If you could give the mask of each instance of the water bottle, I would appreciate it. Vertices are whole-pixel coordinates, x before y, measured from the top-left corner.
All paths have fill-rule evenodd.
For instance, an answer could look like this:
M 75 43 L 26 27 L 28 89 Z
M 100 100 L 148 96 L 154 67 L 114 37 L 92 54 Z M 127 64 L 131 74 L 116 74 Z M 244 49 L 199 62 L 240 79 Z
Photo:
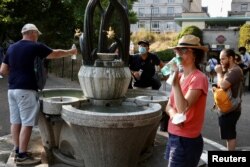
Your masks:
M 76 60 L 76 55 L 74 53 L 71 57 L 72 60 Z M 76 45 L 74 43 L 71 48 L 74 49 L 76 48 Z
M 165 76 L 169 75 L 171 72 L 171 68 L 172 64 L 170 62 L 166 64 L 161 70 L 162 74 Z
M 181 66 L 181 61 L 182 61 L 181 57 L 177 55 L 177 56 L 171 59 L 171 61 L 166 64 L 161 70 L 162 74 L 165 76 L 170 75 L 171 74 L 173 70 L 172 71 L 172 67 L 174 63 L 179 67 Z

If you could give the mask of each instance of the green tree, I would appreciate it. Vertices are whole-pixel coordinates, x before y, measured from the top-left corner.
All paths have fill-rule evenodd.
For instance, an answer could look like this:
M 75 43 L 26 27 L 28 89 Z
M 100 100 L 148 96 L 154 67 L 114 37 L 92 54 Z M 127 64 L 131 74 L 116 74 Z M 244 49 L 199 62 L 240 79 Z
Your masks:
M 239 42 L 238 46 L 239 45 L 238 47 L 244 47 L 242 46 L 246 47 L 246 48 L 249 53 L 250 49 L 250 24 L 243 24 L 245 25 L 241 26 L 239 33 Z
M 85 0 L 27 0 L 0 0 L 0 46 L 6 39 L 11 39 L 15 41 L 19 40 L 21 37 L 20 31 L 22 27 L 25 23 L 32 23 L 36 24 L 43 33 L 40 40 L 46 43 L 52 47 L 63 47 L 71 45 L 75 32 L 75 28 L 80 28 L 82 31 L 86 5 L 89 1 Z M 132 23 L 136 22 L 136 16 L 132 10 L 132 3 L 137 0 L 128 0 L 129 13 L 130 19 Z M 102 4 L 107 4 L 109 0 L 101 0 Z
M 194 26 L 187 26 L 189 27 L 185 27 L 178 35 L 176 39 L 175 41 L 174 39 L 173 46 L 176 46 L 178 42 L 178 41 L 181 37 L 185 35 L 190 34 L 194 35 L 200 38 L 200 42 L 202 46 L 203 44 L 203 39 L 202 32 L 198 27 Z

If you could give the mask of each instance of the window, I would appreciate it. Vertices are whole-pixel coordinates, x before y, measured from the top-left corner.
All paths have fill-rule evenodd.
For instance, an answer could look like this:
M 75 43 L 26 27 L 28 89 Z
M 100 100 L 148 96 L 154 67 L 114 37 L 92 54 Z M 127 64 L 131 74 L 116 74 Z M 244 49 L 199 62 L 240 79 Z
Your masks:
M 152 11 L 152 15 L 158 15 L 159 13 L 159 8 L 157 7 L 155 7 L 151 9 Z
M 144 16 L 145 12 L 144 14 L 144 8 L 139 8 L 138 11 L 138 15 L 140 16 Z
M 168 7 L 167 10 L 167 16 L 174 16 L 174 7 Z
M 169 22 L 165 23 L 164 27 L 165 31 L 174 31 L 175 29 L 175 23 L 173 22 Z
M 176 1 L 174 0 L 167 0 L 168 3 L 174 3 Z
M 145 21 L 139 21 L 138 26 L 138 28 L 145 28 Z
M 151 29 L 159 29 L 159 21 L 152 21 L 151 27 L 153 28 Z
M 249 4 L 241 4 L 241 11 L 247 11 L 248 5 Z
M 159 3 L 159 0 L 153 0 L 153 3 Z
M 167 23 L 166 25 L 166 29 L 169 29 L 167 30 L 172 29 L 172 23 Z

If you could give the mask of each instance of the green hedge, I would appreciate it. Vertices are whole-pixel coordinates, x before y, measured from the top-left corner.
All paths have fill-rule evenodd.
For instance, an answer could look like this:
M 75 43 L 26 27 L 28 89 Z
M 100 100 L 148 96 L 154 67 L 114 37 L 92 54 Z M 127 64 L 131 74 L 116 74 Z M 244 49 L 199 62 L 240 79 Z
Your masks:
M 170 61 L 175 55 L 176 54 L 172 51 L 174 50 L 168 50 L 170 49 L 166 50 L 165 50 L 157 52 L 156 53 L 162 61 Z

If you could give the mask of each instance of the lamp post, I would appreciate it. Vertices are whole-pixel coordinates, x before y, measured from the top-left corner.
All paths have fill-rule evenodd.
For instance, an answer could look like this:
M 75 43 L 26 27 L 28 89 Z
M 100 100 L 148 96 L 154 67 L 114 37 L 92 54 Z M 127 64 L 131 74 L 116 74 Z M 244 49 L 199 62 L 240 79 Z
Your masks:
M 151 11 L 150 16 L 150 31 L 151 33 L 151 29 L 152 25 L 151 26 L 152 18 L 152 13 L 153 5 L 151 3 L 150 8 Z

